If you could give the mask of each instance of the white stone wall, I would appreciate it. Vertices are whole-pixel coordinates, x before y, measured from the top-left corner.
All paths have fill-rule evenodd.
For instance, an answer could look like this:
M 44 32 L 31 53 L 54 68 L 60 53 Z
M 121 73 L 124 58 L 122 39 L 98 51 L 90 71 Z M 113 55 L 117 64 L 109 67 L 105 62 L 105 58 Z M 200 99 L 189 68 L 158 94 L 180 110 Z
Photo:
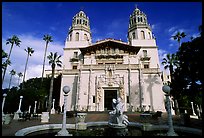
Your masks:
M 144 103 L 142 104 L 147 105 L 145 106 L 151 105 L 151 112 L 152 110 L 155 111 L 165 111 L 164 104 L 164 93 L 162 91 L 162 86 L 163 86 L 160 76 L 157 74 L 145 74 L 143 75 L 144 81 Z M 153 108 L 152 106 L 153 104 Z
M 155 39 L 149 39 L 151 40 L 145 39 L 140 40 L 134 39 L 131 41 L 131 45 L 136 46 L 144 46 L 142 47 L 146 46 L 147 47 L 152 46 L 156 46 L 156 42 Z
M 147 57 L 151 57 L 149 61 L 142 61 L 139 63 L 146 63 L 144 62 L 149 63 L 149 68 L 160 68 L 159 60 L 158 51 L 157 47 L 148 47 L 144 48 L 146 47 L 141 47 L 140 51 L 139 51 L 137 56 L 137 61 L 140 61 L 138 59 L 140 59 L 140 57 L 144 57 L 143 52 L 143 50 L 147 50 Z
M 67 109 L 69 110 L 73 110 L 76 103 L 76 99 L 77 97 L 76 93 L 77 89 L 77 85 L 78 75 L 63 75 L 61 84 L 60 101 L 60 107 L 62 107 L 64 103 L 64 96 L 63 87 L 65 86 L 69 86 L 70 88 L 70 92 L 68 93 L 67 100 Z
M 133 111 L 137 111 L 137 107 L 141 106 L 140 105 L 140 93 L 139 78 L 139 71 L 137 70 L 132 70 L 130 73 L 130 101 L 129 99 L 130 103 L 130 106 L 133 106 L 131 110 Z
M 84 41 L 66 41 L 65 44 L 65 48 L 80 48 L 89 46 L 91 43 L 87 41 L 83 40 Z

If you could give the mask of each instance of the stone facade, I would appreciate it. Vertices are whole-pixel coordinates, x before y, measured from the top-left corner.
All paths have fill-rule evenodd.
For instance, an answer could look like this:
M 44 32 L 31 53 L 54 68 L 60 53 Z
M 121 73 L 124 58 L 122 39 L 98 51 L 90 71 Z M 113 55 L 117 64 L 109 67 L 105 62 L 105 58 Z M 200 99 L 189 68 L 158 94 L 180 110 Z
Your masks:
M 159 65 L 158 50 L 155 39 L 152 34 L 151 28 L 148 24 L 146 15 L 137 8 L 131 13 L 128 32 L 128 43 L 119 40 L 111 39 L 105 39 L 92 44 L 91 39 L 91 34 L 90 30 L 89 19 L 82 10 L 73 17 L 72 25 L 69 30 L 65 45 L 63 59 L 62 80 L 61 84 L 60 105 L 62 108 L 64 101 L 62 88 L 66 85 L 70 86 L 71 90 L 68 96 L 68 111 L 72 110 L 83 111 L 101 111 L 112 110 L 112 99 L 120 97 L 125 106 L 125 111 L 148 111 L 146 110 L 155 111 L 165 111 L 164 100 L 164 96 L 162 89 L 163 84 L 161 78 L 161 73 Z

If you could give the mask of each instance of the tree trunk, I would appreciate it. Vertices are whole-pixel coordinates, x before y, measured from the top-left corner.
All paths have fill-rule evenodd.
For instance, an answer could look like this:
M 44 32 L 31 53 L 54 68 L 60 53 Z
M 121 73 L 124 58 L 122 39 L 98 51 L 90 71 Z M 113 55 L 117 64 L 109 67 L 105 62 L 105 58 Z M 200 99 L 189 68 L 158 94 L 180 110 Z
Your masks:
M 27 66 L 29 55 L 29 53 L 28 53 L 25 66 L 23 79 L 23 83 L 25 81 L 25 77 Z
M 55 67 L 52 66 L 52 75 L 50 83 L 50 88 L 49 95 L 48 106 L 48 110 L 46 110 L 50 113 L 51 112 L 52 100 L 53 89 L 54 77 Z
M 41 82 L 43 82 L 44 69 L 45 63 L 46 55 L 48 44 L 48 42 L 46 42 L 46 45 L 44 55 L 43 67 L 42 74 Z

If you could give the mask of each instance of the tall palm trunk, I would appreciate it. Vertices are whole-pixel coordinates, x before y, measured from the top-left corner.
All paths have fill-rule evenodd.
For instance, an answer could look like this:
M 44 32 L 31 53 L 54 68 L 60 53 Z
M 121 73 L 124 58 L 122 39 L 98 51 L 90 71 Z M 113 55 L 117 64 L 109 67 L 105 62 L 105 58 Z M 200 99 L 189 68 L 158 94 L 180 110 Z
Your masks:
M 46 44 L 44 56 L 43 66 L 42 75 L 41 82 L 43 82 L 44 69 L 46 56 L 47 49 L 48 45 L 48 41 L 47 40 Z
M 23 83 L 25 81 L 25 77 L 27 66 L 28 61 L 29 57 L 29 55 L 28 53 L 26 63 L 24 71 L 23 79 Z
M 48 102 L 49 100 L 48 105 L 48 110 L 46 111 L 51 112 L 52 100 L 53 89 L 54 77 L 55 68 L 55 64 L 52 64 L 52 75 L 50 85 L 49 98 Z
M 9 89 L 10 91 L 10 87 L 12 78 L 13 75 L 11 73 L 9 84 Z
M 6 65 L 3 72 L 2 84 L 3 84 L 5 76 L 5 75 L 7 68 L 8 65 Z M 9 62 L 11 53 L 14 43 L 12 43 L 8 57 L 7 61 L 8 60 Z

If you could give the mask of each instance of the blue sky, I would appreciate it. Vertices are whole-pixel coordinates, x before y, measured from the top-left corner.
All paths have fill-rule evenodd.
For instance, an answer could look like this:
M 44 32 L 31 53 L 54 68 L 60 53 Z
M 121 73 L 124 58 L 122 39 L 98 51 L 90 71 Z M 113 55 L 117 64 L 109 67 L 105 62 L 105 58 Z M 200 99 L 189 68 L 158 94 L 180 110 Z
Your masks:
M 24 70 L 26 59 L 26 53 L 24 49 L 29 46 L 35 50 L 34 54 L 30 57 L 28 65 L 28 70 L 26 74 L 26 79 L 41 76 L 44 50 L 45 44 L 42 39 L 44 34 L 50 34 L 53 38 L 54 42 L 52 42 L 48 48 L 47 55 L 51 52 L 58 52 L 59 54 L 63 55 L 64 42 L 67 36 L 68 30 L 72 22 L 72 17 L 82 9 L 90 19 L 90 24 L 92 35 L 92 42 L 103 39 L 108 38 L 121 39 L 122 41 L 127 42 L 127 36 L 129 16 L 135 10 L 135 5 L 147 15 L 148 21 L 152 28 L 154 34 L 156 38 L 156 42 L 158 46 L 160 59 L 161 59 L 168 53 L 172 53 L 176 52 L 178 48 L 178 43 L 170 38 L 178 31 L 183 31 L 188 35 L 181 41 L 184 42 L 189 41 L 191 36 L 195 37 L 199 35 L 198 26 L 202 24 L 202 2 L 2 2 L 2 48 L 8 53 L 11 45 L 6 45 L 6 39 L 10 38 L 14 34 L 18 36 L 22 42 L 20 47 L 14 47 L 12 51 L 11 58 L 12 65 L 8 67 L 3 88 L 8 87 L 9 77 L 8 72 L 14 68 L 18 72 L 23 72 Z M 15 75 L 12 81 L 12 86 L 18 84 L 18 77 Z M 46 62 L 46 69 L 50 69 L 48 62 Z

